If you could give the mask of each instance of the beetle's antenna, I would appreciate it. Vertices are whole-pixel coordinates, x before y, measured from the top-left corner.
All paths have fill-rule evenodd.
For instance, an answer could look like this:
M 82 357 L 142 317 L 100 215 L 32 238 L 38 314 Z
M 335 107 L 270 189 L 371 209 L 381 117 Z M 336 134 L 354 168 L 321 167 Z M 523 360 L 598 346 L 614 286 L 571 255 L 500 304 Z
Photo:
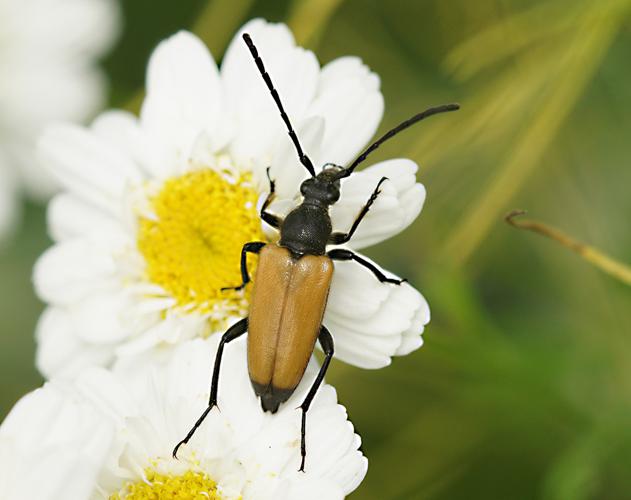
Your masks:
M 258 53 L 258 51 L 248 33 L 244 33 L 243 38 L 250 51 L 259 71 L 265 82 L 280 112 L 282 118 L 288 130 L 289 135 L 297 151 L 300 161 L 304 167 L 308 170 L 313 178 L 316 174 L 312 163 L 308 156 L 303 151 L 299 142 L 298 138 L 284 109 L 279 95 L 272 82 L 271 78 L 265 69 L 263 62 Z
M 372 144 L 354 160 L 352 164 L 344 170 L 338 174 L 337 178 L 340 179 L 350 176 L 357 166 L 361 163 L 375 150 L 382 144 L 400 132 L 420 121 L 436 114 L 453 111 L 460 109 L 459 104 L 453 103 L 430 108 L 404 121 L 386 133 Z

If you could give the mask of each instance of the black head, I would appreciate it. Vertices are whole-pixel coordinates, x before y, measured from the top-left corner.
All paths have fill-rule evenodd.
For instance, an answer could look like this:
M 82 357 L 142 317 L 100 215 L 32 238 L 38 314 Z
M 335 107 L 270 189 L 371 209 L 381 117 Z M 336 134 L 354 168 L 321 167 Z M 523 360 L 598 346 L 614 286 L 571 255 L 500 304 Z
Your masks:
M 301 193 L 304 197 L 306 203 L 312 202 L 316 204 L 331 205 L 337 202 L 340 197 L 340 182 L 339 178 L 340 173 L 345 168 L 337 166 L 330 166 L 325 168 L 318 174 L 314 177 L 308 178 L 301 184 L 300 189 Z

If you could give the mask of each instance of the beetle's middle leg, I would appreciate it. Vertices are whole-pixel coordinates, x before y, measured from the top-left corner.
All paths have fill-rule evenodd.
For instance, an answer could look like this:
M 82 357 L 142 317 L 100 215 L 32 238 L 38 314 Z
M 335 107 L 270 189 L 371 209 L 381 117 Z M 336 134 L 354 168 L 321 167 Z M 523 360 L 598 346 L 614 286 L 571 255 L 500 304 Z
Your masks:
M 241 265 L 240 263 L 242 279 L 242 284 L 237 286 L 231 287 L 225 287 L 221 288 L 222 291 L 231 290 L 235 290 L 237 291 L 242 289 L 249 283 L 251 279 L 248 272 L 247 265 L 247 253 L 259 254 L 260 250 L 267 244 L 264 242 L 247 242 L 243 247 L 241 253 Z
M 325 354 L 325 359 L 312 386 L 300 407 L 302 411 L 301 440 L 301 465 L 299 471 L 305 472 L 306 448 L 306 415 L 311 403 L 315 396 L 324 378 L 329 365 L 334 353 L 334 345 L 332 337 L 330 333 L 326 327 L 322 325 L 319 333 L 318 340 Z
M 212 377 L 210 394 L 208 406 L 199 418 L 183 440 L 176 445 L 173 451 L 173 457 L 177 459 L 177 453 L 180 447 L 188 442 L 213 408 L 217 406 L 217 402 L 219 375 L 223 352 L 224 345 L 241 336 L 248 330 L 248 317 L 242 319 L 230 327 L 223 335 L 219 344 L 215 359 Z
M 330 235 L 328 243 L 331 244 L 340 244 L 349 242 L 362 220 L 368 212 L 371 206 L 375 201 L 381 192 L 380 189 L 381 185 L 389 178 L 385 177 L 382 177 L 368 200 L 354 221 L 348 233 L 335 232 Z
M 345 249 L 333 249 L 328 252 L 327 255 L 334 260 L 344 261 L 353 260 L 370 270 L 381 283 L 389 283 L 399 285 L 408 280 L 402 279 L 389 278 L 383 274 L 379 268 L 369 261 L 349 250 Z

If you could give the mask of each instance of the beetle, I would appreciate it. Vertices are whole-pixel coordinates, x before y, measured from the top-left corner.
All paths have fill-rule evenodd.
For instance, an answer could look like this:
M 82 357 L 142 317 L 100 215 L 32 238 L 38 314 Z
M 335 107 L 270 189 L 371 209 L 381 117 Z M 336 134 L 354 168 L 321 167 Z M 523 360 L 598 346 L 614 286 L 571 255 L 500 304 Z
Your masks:
M 333 260 L 354 261 L 368 269 L 381 282 L 398 286 L 404 281 L 387 277 L 372 263 L 349 250 L 341 248 L 326 250 L 327 245 L 338 245 L 348 242 L 380 193 L 380 187 L 388 178 L 381 179 L 355 219 L 348 232 L 333 232 L 329 208 L 340 199 L 340 181 L 352 174 L 356 167 L 384 142 L 403 130 L 430 116 L 459 109 L 459 104 L 449 104 L 427 109 L 396 126 L 372 144 L 347 167 L 329 163 L 317 174 L 309 157 L 304 153 L 277 91 L 250 36 L 245 32 L 243 38 L 284 122 L 301 163 L 312 176 L 301 183 L 302 202 L 283 219 L 267 211 L 275 195 L 275 184 L 267 169 L 270 191 L 260 209 L 261 219 L 280 232 L 279 243 L 249 242 L 242 247 L 240 263 L 242 282 L 239 286 L 227 287 L 222 290 L 241 290 L 251 281 L 247 266 L 247 253 L 258 254 L 259 260 L 250 301 L 249 315 L 232 325 L 222 336 L 215 358 L 208 406 L 185 437 L 174 448 L 172 457 L 177 458 L 178 449 L 188 442 L 210 412 L 216 406 L 221 362 L 225 345 L 248 332 L 247 358 L 249 375 L 254 391 L 259 398 L 264 411 L 274 413 L 292 395 L 303 376 L 314 349 L 316 340 L 320 343 L 325 356 L 316 378 L 300 407 L 302 412 L 301 433 L 301 463 L 299 471 L 304 472 L 306 456 L 306 415 L 326 373 L 334 352 L 333 337 L 322 322 L 334 269 Z

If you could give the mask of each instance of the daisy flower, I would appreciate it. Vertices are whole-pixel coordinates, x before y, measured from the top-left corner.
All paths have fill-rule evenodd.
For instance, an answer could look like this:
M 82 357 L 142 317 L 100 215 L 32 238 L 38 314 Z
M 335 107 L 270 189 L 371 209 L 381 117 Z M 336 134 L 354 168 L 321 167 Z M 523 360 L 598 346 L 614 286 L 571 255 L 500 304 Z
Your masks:
M 326 161 L 344 165 L 356 156 L 375 133 L 384 109 L 378 78 L 356 57 L 341 57 L 321 67 L 313 53 L 296 46 L 288 27 L 255 19 L 244 26 L 228 48 L 220 71 L 204 44 L 191 33 L 181 32 L 158 45 L 150 59 L 147 77 L 147 94 L 139 118 L 121 111 L 105 112 L 88 128 L 64 124 L 49 127 L 40 141 L 41 158 L 65 190 L 50 203 L 48 214 L 50 233 L 55 243 L 37 262 L 34 274 L 35 289 L 48 306 L 39 323 L 37 365 L 44 375 L 71 373 L 88 364 L 109 365 L 118 358 L 146 350 L 167 348 L 189 338 L 205 337 L 247 314 L 250 290 L 221 291 L 241 281 L 239 254 L 245 241 L 276 241 L 276 232 L 261 222 L 257 209 L 270 189 L 265 169 L 276 182 L 276 200 L 268 209 L 282 217 L 300 202 L 299 184 L 307 177 L 278 112 L 240 34 L 247 31 L 256 43 L 304 148 L 319 172 Z M 399 287 L 377 281 L 374 275 L 355 262 L 337 262 L 323 322 L 334 336 L 337 358 L 361 367 L 378 368 L 389 364 L 392 356 L 406 354 L 422 345 L 421 334 L 430 314 L 423 296 L 406 282 Z M 341 200 L 330 208 L 334 231 L 347 231 L 383 176 L 389 179 L 349 244 L 357 250 L 389 238 L 407 227 L 419 215 L 426 192 L 416 181 L 417 164 L 408 159 L 395 159 L 375 164 L 341 181 Z
M 35 139 L 45 124 L 53 120 L 83 121 L 101 106 L 104 96 L 104 78 L 95 61 L 111 44 L 117 31 L 118 21 L 116 3 L 112 0 L 0 0 L 0 119 L 0 234 L 9 230 L 17 216 L 19 192 L 24 188 L 33 196 L 40 198 L 50 195 L 55 185 L 50 175 L 39 167 L 34 153 Z
M 220 411 L 213 411 L 187 446 L 181 449 L 178 461 L 171 456 L 173 445 L 208 401 L 207 375 L 216 352 L 219 337 L 206 340 L 197 339 L 180 344 L 170 358 L 161 364 L 149 353 L 137 357 L 132 363 L 120 362 L 110 371 L 99 368 L 88 368 L 72 381 L 55 379 L 19 401 L 0 428 L 0 497 L 7 500 L 135 500 L 157 498 L 272 500 L 342 499 L 359 485 L 367 471 L 367 461 L 359 451 L 360 441 L 342 406 L 338 405 L 334 388 L 325 384 L 314 401 L 307 440 L 308 452 L 306 472 L 297 472 L 300 461 L 300 413 L 295 410 L 317 372 L 316 363 L 311 364 L 303 381 L 289 403 L 274 416 L 263 413 L 250 386 L 246 365 L 246 346 L 242 339 L 233 342 L 225 353 L 219 397 Z

